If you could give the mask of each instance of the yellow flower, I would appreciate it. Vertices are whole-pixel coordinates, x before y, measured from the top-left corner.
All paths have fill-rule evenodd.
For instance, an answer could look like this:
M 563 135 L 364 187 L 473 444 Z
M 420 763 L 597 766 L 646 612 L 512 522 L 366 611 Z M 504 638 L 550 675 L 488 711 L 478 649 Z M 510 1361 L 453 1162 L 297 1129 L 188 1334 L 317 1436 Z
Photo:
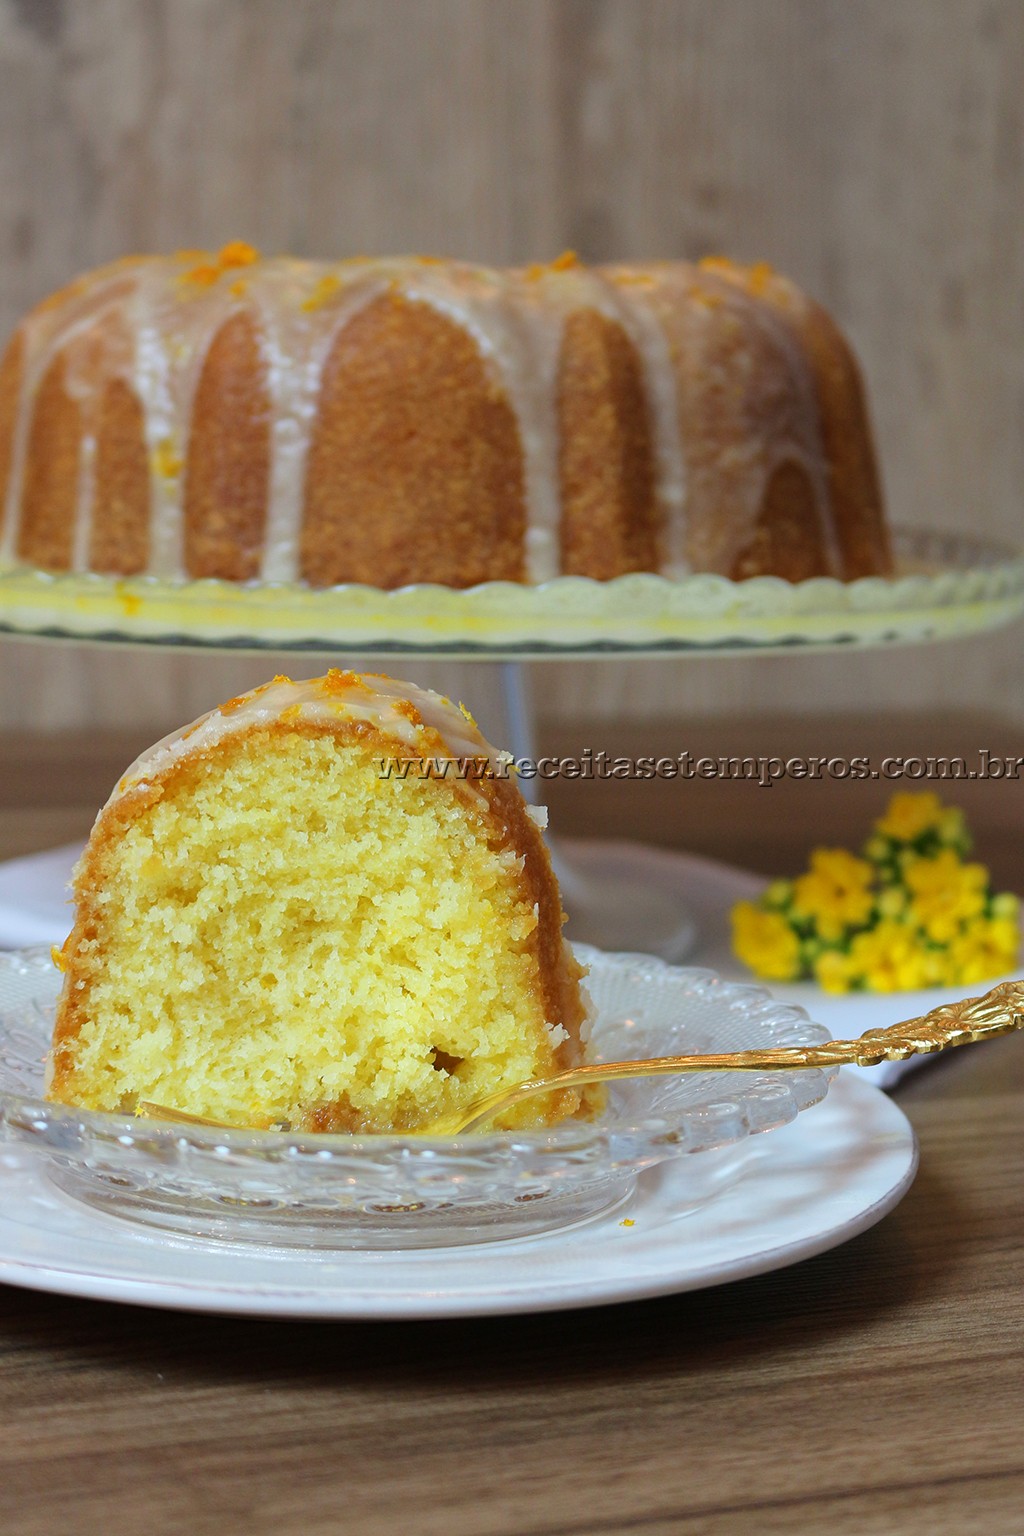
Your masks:
M 791 980 L 799 973 L 799 941 L 789 924 L 778 912 L 768 911 L 749 901 L 740 901 L 732 910 L 733 948 L 738 958 L 759 976 L 774 980 Z
M 887 918 L 897 918 L 904 914 L 907 904 L 907 894 L 901 885 L 887 885 L 881 890 L 878 901 L 878 907 L 880 915 Z
M 816 849 L 811 857 L 809 871 L 794 882 L 793 910 L 796 915 L 814 920 L 820 937 L 826 940 L 840 939 L 847 929 L 864 923 L 871 914 L 874 899 L 871 887 L 875 872 L 869 863 L 841 849 Z
M 964 846 L 969 845 L 970 840 L 967 833 L 965 819 L 962 811 L 954 806 L 943 810 L 938 829 L 940 841 L 947 844 Z
M 875 831 L 896 841 L 912 842 L 925 832 L 936 829 L 943 823 L 944 809 L 938 796 L 933 792 L 914 793 L 902 792 L 892 796 L 884 816 L 875 823 Z
M 849 956 L 839 950 L 824 950 L 814 962 L 813 971 L 815 979 L 824 991 L 834 994 L 841 994 L 849 992 L 855 980 L 855 973 L 851 968 Z
M 945 849 L 934 858 L 921 858 L 908 861 L 902 873 L 910 894 L 909 916 L 935 943 L 948 943 L 956 936 L 963 925 L 981 914 L 985 905 L 989 877 L 985 866 L 976 863 L 964 864 L 952 850 Z
M 884 918 L 872 929 L 856 936 L 851 945 L 848 960 L 851 974 L 862 981 L 869 990 L 883 993 L 920 988 L 935 984 L 942 979 L 941 956 L 935 951 L 931 951 L 922 943 L 920 934 L 906 923 Z
M 945 981 L 950 985 L 973 984 L 1010 971 L 1016 967 L 1020 942 L 1020 933 L 1017 921 L 1009 918 L 994 917 L 973 921 L 965 931 L 954 939 L 948 952 Z

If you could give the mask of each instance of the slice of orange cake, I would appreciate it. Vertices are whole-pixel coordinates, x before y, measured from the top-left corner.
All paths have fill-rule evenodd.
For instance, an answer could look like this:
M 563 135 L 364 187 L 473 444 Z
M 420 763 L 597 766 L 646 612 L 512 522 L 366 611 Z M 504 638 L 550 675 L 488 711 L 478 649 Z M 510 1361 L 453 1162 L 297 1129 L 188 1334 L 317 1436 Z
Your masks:
M 502 760 L 465 712 L 441 696 L 388 678 L 335 671 L 302 683 L 279 677 L 154 745 L 127 771 L 99 816 L 75 875 L 76 923 L 58 958 L 65 975 L 49 1065 L 49 1098 L 94 1109 L 132 1111 L 140 1101 L 234 1125 L 348 1132 L 414 1130 L 505 1084 L 553 1072 L 579 1061 L 586 1016 L 578 966 L 563 938 L 561 898 L 537 822 Z M 581 1109 L 578 1092 L 563 1091 L 510 1110 L 504 1126 L 549 1125 Z

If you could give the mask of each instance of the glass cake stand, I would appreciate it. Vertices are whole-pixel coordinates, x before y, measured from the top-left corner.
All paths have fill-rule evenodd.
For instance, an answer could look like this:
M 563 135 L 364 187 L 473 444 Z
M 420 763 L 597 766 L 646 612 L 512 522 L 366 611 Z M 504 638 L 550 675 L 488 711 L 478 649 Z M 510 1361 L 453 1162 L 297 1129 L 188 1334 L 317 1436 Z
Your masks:
M 766 576 L 737 583 L 712 574 L 673 579 L 641 573 L 603 582 L 567 576 L 533 587 L 494 581 L 464 591 L 420 584 L 389 592 L 354 584 L 319 590 L 296 585 L 185 581 L 47 573 L 22 567 L 0 568 L 0 633 L 27 639 L 195 649 L 307 652 L 342 662 L 347 655 L 491 662 L 472 701 L 491 739 L 520 757 L 534 757 L 532 719 L 523 662 L 530 660 L 790 652 L 915 644 L 965 637 L 1002 626 L 1024 614 L 1024 553 L 985 539 L 902 527 L 894 532 L 897 575 L 848 582 L 822 577 L 795 584 Z M 573 937 L 605 949 L 645 951 L 676 963 L 688 953 L 694 929 L 653 858 L 608 845 L 603 859 L 591 844 L 584 861 L 556 845 L 556 861 Z M 536 797 L 537 781 L 521 781 L 528 798 Z
M 323 589 L 277 583 L 239 584 L 213 580 L 185 581 L 46 573 L 32 568 L 0 566 L 0 634 L 135 645 L 347 653 L 492 660 L 664 655 L 909 644 L 970 635 L 1005 624 L 1024 612 L 1024 554 L 991 540 L 912 529 L 895 531 L 896 576 L 843 582 L 827 577 L 792 583 L 768 576 L 737 582 L 709 574 L 676 579 L 640 573 L 605 582 L 563 576 L 534 587 L 499 581 L 461 591 L 426 583 L 389 591 L 353 584 Z

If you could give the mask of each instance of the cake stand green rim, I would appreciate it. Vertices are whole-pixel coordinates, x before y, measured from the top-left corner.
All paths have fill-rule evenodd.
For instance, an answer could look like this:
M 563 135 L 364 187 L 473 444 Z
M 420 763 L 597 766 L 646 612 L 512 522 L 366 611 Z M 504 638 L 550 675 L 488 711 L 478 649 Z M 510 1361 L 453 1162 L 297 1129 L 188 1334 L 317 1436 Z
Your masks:
M 353 584 L 318 590 L 297 584 L 231 583 L 217 580 L 171 581 L 146 576 L 117 578 L 88 574 L 53 574 L 23 566 L 0 567 L 0 634 L 30 638 L 122 645 L 253 651 L 350 652 L 489 659 L 581 657 L 826 649 L 920 643 L 964 637 L 1000 627 L 1024 614 L 1024 552 L 981 537 L 900 527 L 893 534 L 897 573 L 892 578 L 868 577 L 846 583 L 826 577 L 793 584 L 771 576 L 736 582 L 711 574 L 675 578 L 636 573 L 604 582 L 564 576 L 534 587 L 495 581 L 461 591 L 436 585 L 413 585 L 390 591 Z

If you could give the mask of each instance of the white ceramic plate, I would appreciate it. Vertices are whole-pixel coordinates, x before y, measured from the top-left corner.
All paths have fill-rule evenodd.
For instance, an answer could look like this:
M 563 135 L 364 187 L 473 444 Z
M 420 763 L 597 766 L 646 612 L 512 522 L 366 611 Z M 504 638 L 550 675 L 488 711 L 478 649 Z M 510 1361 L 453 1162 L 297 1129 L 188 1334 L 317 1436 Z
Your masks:
M 916 1171 L 915 1133 L 900 1110 L 882 1093 L 843 1071 L 825 1101 L 769 1136 L 757 1138 L 743 1175 L 698 1209 L 681 1215 L 679 1194 L 688 1187 L 684 1159 L 643 1174 L 629 1202 L 610 1214 L 568 1230 L 476 1246 L 410 1251 L 308 1253 L 175 1237 L 100 1213 L 63 1195 L 48 1179 L 43 1158 L 11 1149 L 0 1154 L 0 1280 L 42 1291 L 177 1309 L 260 1316 L 341 1319 L 423 1319 L 567 1309 L 695 1290 L 777 1269 L 836 1246 L 872 1226 L 902 1198 Z
M 173 1123 L 84 1110 L 43 1100 L 43 1071 L 62 979 L 45 948 L 0 954 L 0 1145 L 21 1146 L 49 1157 L 60 1187 L 99 1208 L 186 1235 L 314 1248 L 444 1246 L 560 1229 L 619 1203 L 639 1172 L 675 1157 L 685 1162 L 688 1205 L 709 1197 L 726 1166 L 740 1170 L 746 1141 L 785 1124 L 825 1096 L 835 1069 L 742 1073 L 704 1072 L 615 1083 L 595 1118 L 567 1121 L 551 1128 L 440 1138 L 423 1135 L 313 1135 L 300 1131 L 255 1131 Z M 647 955 L 610 955 L 578 945 L 594 1007 L 588 1052 L 597 1061 L 821 1043 L 828 1035 L 800 1010 L 780 1008 L 763 988 L 724 985 L 709 972 L 675 968 Z

